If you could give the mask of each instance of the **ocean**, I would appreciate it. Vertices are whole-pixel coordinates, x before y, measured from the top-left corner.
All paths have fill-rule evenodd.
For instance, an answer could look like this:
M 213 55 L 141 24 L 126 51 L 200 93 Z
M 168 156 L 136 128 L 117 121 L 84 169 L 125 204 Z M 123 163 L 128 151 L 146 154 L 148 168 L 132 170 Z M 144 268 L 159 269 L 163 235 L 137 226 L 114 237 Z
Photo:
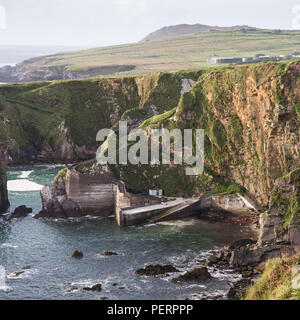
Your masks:
M 59 53 L 64 52 L 73 51 L 82 49 L 86 49 L 83 47 L 76 47 L 54 46 L 29 46 L 7 45 L 0 45 L 0 67 L 7 65 L 13 66 L 28 59 L 35 57 Z
M 200 299 L 205 296 L 225 295 L 232 282 L 239 280 L 240 276 L 231 272 L 210 269 L 213 279 L 205 283 L 190 283 L 176 284 L 171 282 L 172 278 L 196 267 L 203 266 L 205 258 L 219 248 L 236 240 L 250 236 L 249 231 L 238 226 L 204 222 L 195 218 L 190 218 L 157 224 L 123 228 L 119 228 L 113 218 L 88 218 L 51 221 L 42 219 L 38 221 L 32 217 L 42 209 L 40 189 L 54 178 L 62 166 L 37 166 L 29 167 L 12 168 L 8 170 L 8 186 L 11 205 L 10 212 L 22 204 L 33 209 L 33 214 L 27 217 L 9 222 L 0 218 L 0 264 L 6 271 L 6 285 L 0 284 L 0 299 L 32 299 L 97 300 L 105 297 L 112 300 L 143 300 L 152 299 L 169 300 Z M 161 278 L 136 277 L 135 270 L 150 264 L 172 264 L 181 272 Z M 84 291 L 82 287 L 88 287 L 98 283 L 102 284 L 103 290 L 99 292 Z M 83 250 L 84 257 L 80 260 L 70 258 L 74 250 Z M 105 257 L 100 254 L 106 250 L 117 252 L 117 256 Z M 27 270 L 21 270 L 26 265 L 32 266 Z M 25 271 L 16 276 L 15 272 Z

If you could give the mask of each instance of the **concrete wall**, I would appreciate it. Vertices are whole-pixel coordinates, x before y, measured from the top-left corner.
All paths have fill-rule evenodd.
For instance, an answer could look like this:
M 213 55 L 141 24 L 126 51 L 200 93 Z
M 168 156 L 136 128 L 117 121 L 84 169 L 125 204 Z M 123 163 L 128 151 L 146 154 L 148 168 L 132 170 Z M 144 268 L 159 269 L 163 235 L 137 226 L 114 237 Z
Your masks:
M 145 195 L 137 195 L 131 194 L 126 192 L 125 194 L 120 192 L 118 187 L 115 193 L 115 214 L 116 220 L 119 226 L 125 226 L 139 224 L 144 221 L 154 214 L 149 214 L 143 213 L 140 217 L 139 215 L 133 216 L 133 215 L 129 218 L 122 214 L 122 210 L 126 209 L 131 208 L 131 209 L 140 207 L 149 206 L 162 203 L 159 198 Z M 129 219 L 131 221 L 126 221 Z
M 117 187 L 116 185 L 110 182 L 106 183 L 102 181 L 99 184 L 99 177 L 79 173 L 74 170 L 68 170 L 66 178 L 66 192 L 69 199 L 77 203 L 82 211 L 88 214 L 96 214 L 99 216 L 108 216 L 114 213 L 115 198 L 115 194 Z
M 237 194 L 232 194 L 228 195 L 206 195 L 201 197 L 201 201 L 200 210 L 214 210 L 218 211 L 219 210 L 237 214 L 246 214 L 252 211 L 258 212 L 256 206 L 248 197 Z

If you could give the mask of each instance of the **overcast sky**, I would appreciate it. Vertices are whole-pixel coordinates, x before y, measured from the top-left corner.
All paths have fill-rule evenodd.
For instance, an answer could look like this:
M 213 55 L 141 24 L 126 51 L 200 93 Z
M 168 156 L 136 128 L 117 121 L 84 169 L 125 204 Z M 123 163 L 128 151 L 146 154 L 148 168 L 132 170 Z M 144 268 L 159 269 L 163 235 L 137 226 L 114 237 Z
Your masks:
M 300 0 L 174 0 L 0 0 L 0 44 L 39 45 L 63 45 L 92 47 L 133 42 L 138 41 L 151 32 L 164 26 L 184 23 L 191 24 L 198 23 L 211 25 L 228 26 L 245 24 L 257 27 L 291 29 L 300 27 Z M 298 4 L 299 19 L 297 19 L 297 9 L 291 10 Z

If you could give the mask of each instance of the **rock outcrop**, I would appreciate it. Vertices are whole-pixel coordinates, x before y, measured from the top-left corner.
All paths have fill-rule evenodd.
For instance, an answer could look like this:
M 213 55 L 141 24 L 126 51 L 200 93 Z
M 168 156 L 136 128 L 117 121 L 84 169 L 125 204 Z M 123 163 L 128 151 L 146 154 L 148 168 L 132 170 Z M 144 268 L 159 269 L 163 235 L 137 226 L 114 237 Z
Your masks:
M 6 175 L 4 170 L 0 167 L 0 214 L 6 210 L 7 210 L 10 204 L 9 205 L 8 197 L 7 184 L 7 180 Z
M 300 168 L 297 169 L 276 180 L 275 184 L 269 204 L 269 210 L 260 215 L 260 233 L 258 243 L 261 246 L 267 245 L 290 244 L 295 253 L 300 253 Z
M 58 181 L 54 181 L 52 182 L 41 190 L 42 206 L 43 208 L 41 212 L 35 216 L 36 219 L 41 218 L 48 218 L 57 219 L 61 218 L 63 219 L 70 218 L 74 218 L 83 216 L 82 212 L 78 204 L 68 198 L 66 193 L 65 184 L 60 178 Z

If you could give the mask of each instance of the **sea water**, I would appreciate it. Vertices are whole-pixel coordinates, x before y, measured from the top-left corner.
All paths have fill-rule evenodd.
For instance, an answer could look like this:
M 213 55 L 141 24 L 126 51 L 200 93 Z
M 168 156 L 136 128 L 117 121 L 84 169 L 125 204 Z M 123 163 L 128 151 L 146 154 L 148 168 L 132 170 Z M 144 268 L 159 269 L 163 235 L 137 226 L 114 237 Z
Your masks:
M 42 209 L 40 189 L 53 179 L 62 166 L 38 166 L 9 169 L 7 173 L 8 179 L 9 198 L 11 205 L 9 213 L 22 204 L 33 209 L 33 214 L 25 218 L 16 219 L 9 222 L 4 218 L 0 219 L 0 265 L 4 267 L 6 272 L 6 286 L 0 288 L 0 299 L 99 299 L 105 297 L 109 299 L 163 299 L 199 299 L 206 296 L 225 295 L 231 283 L 238 280 L 240 276 L 228 271 L 210 270 L 214 279 L 203 283 L 190 283 L 176 284 L 171 282 L 172 278 L 194 268 L 203 266 L 205 258 L 219 248 L 236 240 L 249 236 L 249 230 L 227 224 L 209 223 L 193 218 L 156 224 L 123 228 L 119 228 L 113 218 L 91 218 L 51 221 L 42 219 L 37 220 L 32 217 Z M 156 278 L 135 276 L 135 270 L 150 264 L 171 264 L 181 271 L 177 274 L 170 274 L 166 277 Z M 81 290 L 98 283 L 102 284 L 103 290 L 99 292 Z M 84 258 L 79 260 L 70 257 L 75 250 L 83 250 Z M 104 250 L 114 251 L 119 255 L 108 257 L 101 256 Z M 28 264 L 32 268 L 27 270 L 21 269 Z M 17 276 L 15 272 L 25 271 Z

